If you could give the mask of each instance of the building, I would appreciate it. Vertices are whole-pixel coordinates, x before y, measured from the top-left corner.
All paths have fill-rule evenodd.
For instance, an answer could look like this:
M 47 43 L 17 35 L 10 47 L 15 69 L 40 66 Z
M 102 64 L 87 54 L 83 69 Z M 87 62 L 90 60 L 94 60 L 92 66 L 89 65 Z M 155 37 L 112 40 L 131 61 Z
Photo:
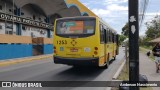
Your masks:
M 79 16 L 97 16 L 87 8 L 81 3 L 77 0 L 0 0 L 0 60 L 1 60 L 24 57 L 32 56 L 44 54 L 49 54 L 53 53 L 52 37 L 55 37 L 52 35 L 54 26 L 54 22 L 56 18 L 66 17 Z

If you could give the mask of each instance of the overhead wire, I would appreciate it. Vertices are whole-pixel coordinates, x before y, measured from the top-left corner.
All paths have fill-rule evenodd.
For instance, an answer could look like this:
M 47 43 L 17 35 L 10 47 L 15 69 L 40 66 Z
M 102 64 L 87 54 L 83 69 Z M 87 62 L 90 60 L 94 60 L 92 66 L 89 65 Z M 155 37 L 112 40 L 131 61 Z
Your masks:
M 143 22 L 145 18 L 146 11 L 149 3 L 149 0 L 140 0 L 140 2 L 139 7 L 140 5 L 139 12 L 140 10 L 139 14 L 140 12 L 139 17 L 140 17 L 139 20 L 140 23 L 139 24 L 140 29 L 141 29 Z

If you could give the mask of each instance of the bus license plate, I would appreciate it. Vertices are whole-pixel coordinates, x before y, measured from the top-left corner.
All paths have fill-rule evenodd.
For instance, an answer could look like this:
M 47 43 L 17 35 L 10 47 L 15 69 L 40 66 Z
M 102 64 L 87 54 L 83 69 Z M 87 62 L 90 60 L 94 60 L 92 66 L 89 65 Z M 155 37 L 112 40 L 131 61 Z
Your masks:
M 78 52 L 78 49 L 76 48 L 71 48 L 70 51 L 73 52 Z

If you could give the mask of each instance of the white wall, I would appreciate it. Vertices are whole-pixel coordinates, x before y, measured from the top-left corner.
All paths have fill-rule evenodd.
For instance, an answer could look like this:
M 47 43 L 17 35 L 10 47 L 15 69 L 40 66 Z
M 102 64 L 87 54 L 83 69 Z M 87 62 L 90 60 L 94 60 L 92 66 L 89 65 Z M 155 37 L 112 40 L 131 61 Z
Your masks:
M 42 28 L 31 26 L 24 25 L 25 26 L 26 30 L 23 30 L 22 27 L 21 28 L 22 36 L 31 36 L 31 34 L 32 32 L 35 37 L 47 37 L 47 30 Z M 41 22 L 45 23 L 45 21 L 46 17 L 37 13 L 28 5 L 29 6 L 24 6 L 24 8 L 21 8 L 21 12 L 22 12 L 25 14 L 21 16 L 21 17 L 33 19 L 33 15 L 37 16 L 35 17 L 35 21 L 40 21 L 39 18 L 41 18 Z M 3 2 L 0 0 L 0 5 L 2 6 L 2 10 L 0 10 L 0 12 L 6 13 L 4 12 L 11 14 L 12 16 L 13 12 L 9 12 L 9 9 L 13 9 L 13 8 L 12 4 L 6 3 L 6 10 L 5 7 L 5 2 Z M 12 31 L 12 29 L 7 29 L 7 28 L 5 29 L 5 21 L 0 21 L 0 25 L 2 26 L 2 29 L 0 29 L 0 34 L 5 34 L 5 30 L 6 30 L 10 31 L 8 30 Z M 14 22 L 13 31 L 15 35 L 16 33 L 16 28 L 17 28 L 15 23 Z M 41 34 L 40 32 L 41 31 L 45 34 Z M 11 21 L 10 23 L 12 23 Z M 21 27 L 22 25 L 23 26 L 22 24 Z
M 53 31 L 51 31 L 51 39 L 53 36 Z
M 32 32 L 34 36 L 37 37 L 47 37 L 47 30 L 39 28 L 31 27 L 33 26 L 21 25 L 25 27 L 25 30 L 22 29 L 22 36 L 31 36 L 31 34 Z M 44 34 L 39 33 L 42 31 Z
M 45 20 L 43 20 L 47 18 L 46 17 L 42 15 L 41 15 L 36 12 L 28 5 L 29 6 L 25 6 L 21 9 L 21 13 L 22 12 L 25 14 L 21 16 L 23 17 L 33 19 L 33 15 L 35 15 L 35 21 L 40 21 L 39 18 L 41 18 L 41 21 L 45 23 Z
M 2 29 L 0 29 L 0 34 L 6 34 L 5 31 L 12 31 L 13 30 L 13 34 L 16 35 L 16 24 L 14 22 L 13 29 L 8 28 L 5 28 L 5 22 L 0 22 L 0 24 L 2 27 Z M 8 23 L 12 25 L 13 23 L 12 22 Z
M 12 4 L 3 2 L 0 0 L 0 5 L 2 6 L 2 10 L 0 10 L 0 11 L 5 13 L 5 12 L 12 15 L 13 14 L 13 5 Z M 12 11 L 10 13 L 9 9 L 11 9 Z M 14 6 L 14 11 L 16 9 Z M 6 7 L 6 8 L 5 9 L 5 7 Z
M 2 29 L 0 29 L 0 34 L 5 34 L 5 24 L 1 22 L 0 21 L 0 26 L 2 26 Z
M 2 10 L 0 10 L 0 12 L 7 13 L 12 15 L 14 10 L 13 9 L 13 5 L 12 4 L 1 1 L 0 2 L 1 7 L 2 5 Z M 5 28 L 5 21 L 0 21 L 0 25 L 2 26 L 2 29 L 0 29 L 0 34 L 6 34 L 5 31 L 5 30 L 8 31 L 6 30 L 11 31 L 13 30 L 13 34 L 16 34 L 16 24 L 14 23 L 13 28 L 14 29 Z M 6 22 L 12 25 L 13 23 L 13 22 Z M 8 10 L 11 9 L 11 12 Z M 14 8 L 15 10 L 15 7 Z
M 37 37 L 47 37 L 47 30 L 45 29 L 40 28 L 31 26 L 23 25 L 21 25 L 27 27 L 25 28 L 26 30 L 21 29 L 22 31 L 22 35 L 25 36 L 31 36 L 31 34 L 32 32 L 34 36 Z M 22 17 L 29 18 L 33 20 L 33 15 L 35 15 L 35 21 L 40 21 L 39 18 L 41 18 L 41 22 L 45 23 L 45 20 L 43 20 L 47 18 L 46 17 L 42 15 L 38 14 L 28 5 L 29 6 L 24 6 L 21 10 L 22 13 L 23 11 L 24 15 L 22 15 Z M 42 31 L 44 34 L 39 33 Z

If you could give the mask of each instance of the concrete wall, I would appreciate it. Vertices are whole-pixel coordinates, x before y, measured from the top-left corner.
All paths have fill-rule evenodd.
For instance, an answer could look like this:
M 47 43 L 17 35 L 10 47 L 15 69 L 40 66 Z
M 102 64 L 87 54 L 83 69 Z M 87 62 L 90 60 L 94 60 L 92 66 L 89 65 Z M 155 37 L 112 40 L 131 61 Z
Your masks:
M 13 14 L 13 5 L 10 3 L 4 2 L 1 0 L 0 1 L 0 6 L 2 6 L 2 10 L 0 10 L 0 12 L 5 12 L 9 14 Z M 14 9 L 16 8 L 15 6 Z M 11 12 L 10 10 L 11 8 Z M 5 9 L 5 7 L 6 7 L 6 8 Z
M 33 26 L 22 25 L 22 27 L 26 28 L 24 29 L 26 30 L 22 29 L 22 36 L 31 36 L 32 33 L 34 37 L 46 37 L 47 39 L 47 30 L 41 28 L 31 27 Z
M 20 15 L 23 17 L 33 19 L 33 14 L 35 17 L 35 21 L 40 21 L 44 23 L 45 23 L 45 21 L 46 17 L 33 10 L 33 9 L 30 5 L 26 5 L 21 9 L 21 13 L 24 13 L 24 15 Z M 41 20 L 38 19 L 41 18 Z
M 9 59 L 18 58 L 32 56 L 32 45 L 22 44 L 17 45 L 19 44 L 0 44 L 0 60 Z
M 45 44 L 47 45 L 43 45 L 43 54 L 52 54 L 53 52 L 53 45 L 51 44 Z
M 32 52 L 33 48 L 33 45 L 29 44 L 0 44 L 0 60 L 10 59 L 19 58 L 33 56 Z M 43 54 L 52 54 L 53 52 L 53 45 L 51 44 L 44 44 L 46 45 L 42 45 L 43 49 Z
M 21 35 L 23 36 L 27 36 L 42 37 L 48 37 L 47 29 L 45 29 L 37 27 L 25 25 L 21 25 L 20 27 Z M 46 16 L 43 15 L 34 10 L 34 7 L 30 7 L 32 6 L 28 4 L 26 5 L 25 6 L 21 8 L 21 15 L 23 12 L 23 16 L 22 14 L 21 17 L 28 18 L 33 20 L 33 16 L 35 16 L 35 21 L 37 21 L 41 22 L 46 23 Z M 0 6 L 2 6 L 2 10 L 0 10 L 0 12 L 7 13 L 11 15 L 13 15 L 13 4 L 6 2 L 0 0 Z M 6 28 L 4 27 L 8 24 L 4 24 L 6 23 L 5 21 L 1 20 L 0 23 L 1 28 L 2 26 L 2 29 L 0 28 L 0 34 L 6 34 L 6 31 L 12 31 L 12 29 Z M 16 25 L 16 23 L 14 23 L 13 28 L 13 34 L 15 34 L 15 35 L 19 32 L 17 31 L 18 27 Z M 11 25 L 12 25 L 12 22 L 6 22 L 8 23 Z M 16 11 L 16 7 L 14 7 L 15 12 Z M 25 31 L 24 29 L 25 27 Z

